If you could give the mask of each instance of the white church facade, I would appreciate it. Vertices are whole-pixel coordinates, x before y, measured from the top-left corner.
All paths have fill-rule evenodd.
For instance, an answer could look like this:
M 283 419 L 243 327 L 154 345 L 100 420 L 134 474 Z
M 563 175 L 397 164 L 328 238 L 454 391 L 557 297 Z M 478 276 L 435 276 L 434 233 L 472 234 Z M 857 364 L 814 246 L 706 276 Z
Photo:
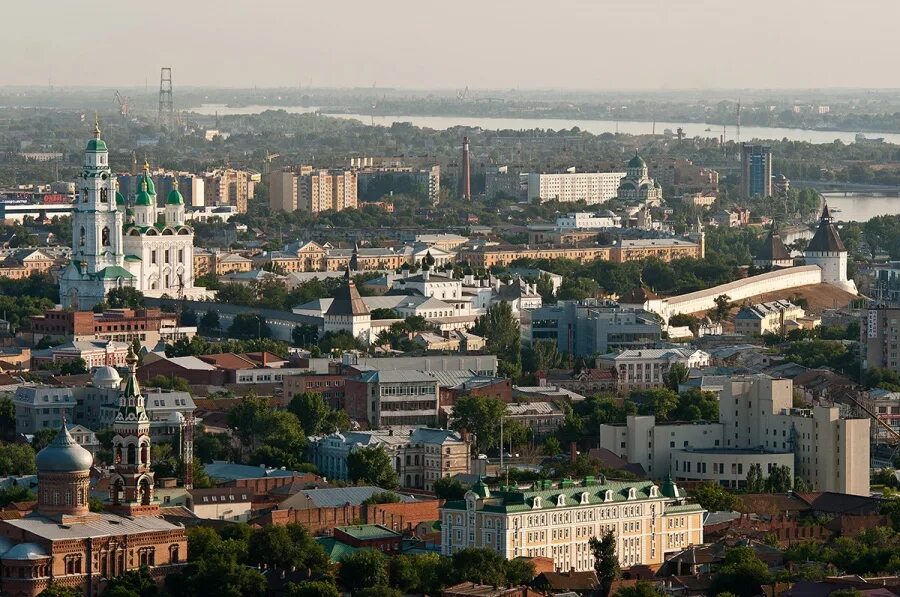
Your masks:
M 60 294 L 62 307 L 88 311 L 102 301 L 111 289 L 132 286 L 147 295 L 198 298 L 206 294 L 205 289 L 194 287 L 193 260 L 193 229 L 185 225 L 185 207 L 183 198 L 176 188 L 167 197 L 164 218 L 158 218 L 155 189 L 146 164 L 139 181 L 133 209 L 127 207 L 125 199 L 117 190 L 116 178 L 109 167 L 108 150 L 97 124 L 92 138 L 87 145 L 72 221 L 73 226 L 72 259 L 60 277 Z

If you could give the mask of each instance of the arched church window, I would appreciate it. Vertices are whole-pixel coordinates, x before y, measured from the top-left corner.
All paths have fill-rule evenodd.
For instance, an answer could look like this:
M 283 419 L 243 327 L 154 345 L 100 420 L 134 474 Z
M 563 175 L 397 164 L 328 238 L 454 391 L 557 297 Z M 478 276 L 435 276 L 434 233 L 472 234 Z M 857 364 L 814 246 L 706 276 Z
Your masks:
M 127 464 L 132 465 L 136 463 L 136 447 L 132 444 L 127 447 Z
M 86 231 L 84 227 L 80 227 L 80 233 L 79 246 L 85 246 L 86 235 Z
M 148 445 L 144 444 L 141 446 L 140 455 L 140 460 L 141 464 L 147 464 L 148 462 L 148 451 L 147 446 Z
M 108 189 L 104 188 L 103 187 L 100 191 L 100 199 L 101 203 L 107 203 L 108 201 Z
M 120 464 L 122 461 L 122 450 L 121 446 L 116 447 L 115 460 L 115 464 Z
M 105 246 L 110 246 L 110 231 L 108 227 L 104 227 L 102 231 L 102 245 Z

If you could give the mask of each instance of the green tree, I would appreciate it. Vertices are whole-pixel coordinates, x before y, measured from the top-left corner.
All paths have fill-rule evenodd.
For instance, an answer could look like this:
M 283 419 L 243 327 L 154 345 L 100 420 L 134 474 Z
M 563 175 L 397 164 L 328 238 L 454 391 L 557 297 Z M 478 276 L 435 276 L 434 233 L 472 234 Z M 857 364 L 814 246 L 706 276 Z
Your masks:
M 790 491 L 793 485 L 793 478 L 790 467 L 782 465 L 773 468 L 766 480 L 766 487 L 769 492 L 778 493 L 784 493 Z
M 713 318 L 717 321 L 721 322 L 726 318 L 731 308 L 730 297 L 724 294 L 715 298 L 714 301 L 715 306 L 711 313 Z
M 24 485 L 11 485 L 4 488 L 0 489 L 0 507 L 4 507 L 13 502 L 23 502 L 36 500 L 37 495 Z
M 347 458 L 347 467 L 348 475 L 355 484 L 361 482 L 386 489 L 395 489 L 399 483 L 389 455 L 382 445 L 373 447 L 361 447 L 351 452 Z
M 445 500 L 457 500 L 462 499 L 468 489 L 459 479 L 452 477 L 442 477 L 434 482 L 433 487 L 437 498 Z
M 736 496 L 720 485 L 711 483 L 704 483 L 691 492 L 693 499 L 702 507 L 710 512 L 719 511 L 733 511 L 737 506 L 738 501 Z
M 632 392 L 631 399 L 639 404 L 639 413 L 643 415 L 654 415 L 658 421 L 666 421 L 670 420 L 670 414 L 676 410 L 679 402 L 679 397 L 677 393 L 667 388 L 650 388 L 643 390 L 639 390 Z
M 498 586 L 504 586 L 506 579 L 505 559 L 492 549 L 468 547 L 456 552 L 452 555 L 452 562 L 453 574 L 455 582 L 461 582 L 465 581 Z
M 518 320 L 513 314 L 511 306 L 508 302 L 503 301 L 488 308 L 487 312 L 477 319 L 472 329 L 472 333 L 486 338 L 486 351 L 491 354 L 497 355 L 505 364 L 507 372 L 516 371 L 520 364 L 520 325 Z
M 752 597 L 761 593 L 762 587 L 770 582 L 770 576 L 768 566 L 758 558 L 751 547 L 739 547 L 726 551 L 725 560 L 713 576 L 709 592 L 710 595 L 719 595 L 724 592 L 730 592 L 739 597 Z
M 396 589 L 385 584 L 382 584 L 364 588 L 354 593 L 355 596 L 360 597 L 403 597 L 403 593 L 397 589 Z
M 319 335 L 317 326 L 309 324 L 299 324 L 301 325 L 296 325 L 292 331 L 292 342 L 294 346 L 301 347 L 313 346 L 318 340 Z
M 74 587 L 68 587 L 55 582 L 51 582 L 46 589 L 39 593 L 39 597 L 83 597 L 83 591 Z
M 504 571 L 507 585 L 511 586 L 530 585 L 535 576 L 535 566 L 533 562 L 522 559 L 514 559 L 512 560 L 506 560 L 504 564 Z
M 620 588 L 614 595 L 614 597 L 661 597 L 665 594 L 655 585 L 646 581 L 638 581 L 634 586 Z
M 0 476 L 21 475 L 30 475 L 36 473 L 35 460 L 35 450 L 30 446 L 26 444 L 0 444 Z
M 331 582 L 323 581 L 307 581 L 299 583 L 289 583 L 286 587 L 286 597 L 340 597 L 341 594 L 337 587 Z
M 421 581 L 416 561 L 412 556 L 402 555 L 392 557 L 389 566 L 389 575 L 390 585 L 406 593 L 414 592 L 420 587 Z
M 175 376 L 157 375 L 148 380 L 149 381 L 144 385 L 149 388 L 157 388 L 169 390 L 174 390 L 187 392 L 191 391 L 190 385 L 187 379 Z
M 679 385 L 687 381 L 689 376 L 689 370 L 682 362 L 675 362 L 670 368 L 666 375 L 666 386 L 671 390 L 675 392 L 679 392 Z
M 361 550 L 342 559 L 338 575 L 339 584 L 345 589 L 355 594 L 362 589 L 376 586 L 387 585 L 389 581 L 387 566 L 387 558 L 382 552 L 373 550 Z
M 39 452 L 52 442 L 54 438 L 58 435 L 59 431 L 51 428 L 44 428 L 33 434 L 31 443 L 34 453 Z
M 549 436 L 544 442 L 542 448 L 544 455 L 552 457 L 557 455 L 561 453 L 562 449 L 559 440 L 554 436 Z
M 138 570 L 130 570 L 116 576 L 110 578 L 103 595 L 106 597 L 153 597 L 159 594 L 159 587 L 150 575 L 149 569 L 145 566 L 141 566 Z
M 271 337 L 271 330 L 263 316 L 257 313 L 240 313 L 235 315 L 228 331 L 229 336 L 240 339 L 263 338 L 267 338 Z
M 107 293 L 106 302 L 109 307 L 115 309 L 125 308 L 136 309 L 144 307 L 144 295 L 138 289 L 128 286 L 112 289 Z
M 476 446 L 483 451 L 492 445 L 499 445 L 500 420 L 506 413 L 506 405 L 501 399 L 491 396 L 482 396 L 464 395 L 459 398 L 454 406 L 450 427 L 454 430 L 465 430 L 476 435 Z
M 249 538 L 247 552 L 249 562 L 256 564 L 264 564 L 268 567 L 277 570 L 289 570 L 296 566 L 300 555 L 287 527 L 279 525 L 268 525 L 255 530 Z
M 616 552 L 616 544 L 614 531 L 609 530 L 601 538 L 591 537 L 589 541 L 589 546 L 595 561 L 594 568 L 598 581 L 598 594 L 602 597 L 609 597 L 613 582 L 619 577 L 620 571 L 619 561 Z
M 328 434 L 340 430 L 349 428 L 349 419 L 346 411 L 333 409 L 328 406 L 321 394 L 313 392 L 305 392 L 294 395 L 287 408 L 292 413 L 299 419 L 304 431 L 308 435 Z
M 676 408 L 669 415 L 672 420 L 688 422 L 697 421 L 718 421 L 719 415 L 719 400 L 715 393 L 701 390 L 698 388 L 692 388 L 678 396 Z
M 15 435 L 16 426 L 15 407 L 12 399 L 8 396 L 0 396 L 0 440 L 11 440 Z
M 402 315 L 394 309 L 388 308 L 376 308 L 371 310 L 370 315 L 372 320 L 395 319 L 403 319 Z
M 210 309 L 205 312 L 199 321 L 198 328 L 201 333 L 208 334 L 218 332 L 220 327 L 220 318 L 217 311 Z
M 83 358 L 78 357 L 60 363 L 59 370 L 61 375 L 79 375 L 88 373 L 88 369 L 86 361 Z
M 765 481 L 759 464 L 753 464 L 748 471 L 746 482 L 746 490 L 750 493 L 759 493 L 765 491 Z
M 373 493 L 371 496 L 363 500 L 362 504 L 366 505 L 375 504 L 398 503 L 401 501 L 399 496 L 393 492 L 388 491 L 384 492 Z

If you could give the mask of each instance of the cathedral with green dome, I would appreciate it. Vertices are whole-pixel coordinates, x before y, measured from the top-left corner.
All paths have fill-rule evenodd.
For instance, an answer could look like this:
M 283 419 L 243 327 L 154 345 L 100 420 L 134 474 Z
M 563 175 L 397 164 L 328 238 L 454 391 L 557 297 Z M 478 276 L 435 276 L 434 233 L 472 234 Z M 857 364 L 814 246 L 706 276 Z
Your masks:
M 97 122 L 92 140 L 87 143 L 73 217 L 72 259 L 60 278 L 60 291 L 62 307 L 88 311 L 103 300 L 111 289 L 133 286 L 149 297 L 165 294 L 176 297 L 194 296 L 203 291 L 194 287 L 193 258 L 194 230 L 186 224 L 185 202 L 176 185 L 166 198 L 162 214 L 159 209 L 155 186 L 146 163 L 131 203 L 119 192 L 115 175 L 109 167 L 108 150 Z
M 626 175 L 621 181 L 618 190 L 617 198 L 626 201 L 635 201 L 643 203 L 659 204 L 662 200 L 662 189 L 660 184 L 649 176 L 649 170 L 646 163 L 639 155 L 635 154 L 627 164 Z

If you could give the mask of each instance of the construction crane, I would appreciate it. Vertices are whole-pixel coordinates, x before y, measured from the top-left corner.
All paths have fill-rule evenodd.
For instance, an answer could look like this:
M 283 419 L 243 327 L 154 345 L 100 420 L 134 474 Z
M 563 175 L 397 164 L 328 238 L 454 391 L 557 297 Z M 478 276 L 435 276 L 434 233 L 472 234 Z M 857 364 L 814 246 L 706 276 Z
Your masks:
M 461 101 L 465 100 L 468 94 L 469 90 L 468 86 L 467 85 L 464 90 L 459 92 L 457 92 L 457 100 Z
M 114 99 L 119 106 L 120 115 L 124 118 L 128 118 L 129 109 L 131 98 L 126 96 L 121 95 L 117 89 L 115 93 Z
M 270 165 L 272 161 L 281 156 L 277 153 L 269 153 L 267 150 L 264 159 L 264 174 L 268 174 L 270 171 Z

